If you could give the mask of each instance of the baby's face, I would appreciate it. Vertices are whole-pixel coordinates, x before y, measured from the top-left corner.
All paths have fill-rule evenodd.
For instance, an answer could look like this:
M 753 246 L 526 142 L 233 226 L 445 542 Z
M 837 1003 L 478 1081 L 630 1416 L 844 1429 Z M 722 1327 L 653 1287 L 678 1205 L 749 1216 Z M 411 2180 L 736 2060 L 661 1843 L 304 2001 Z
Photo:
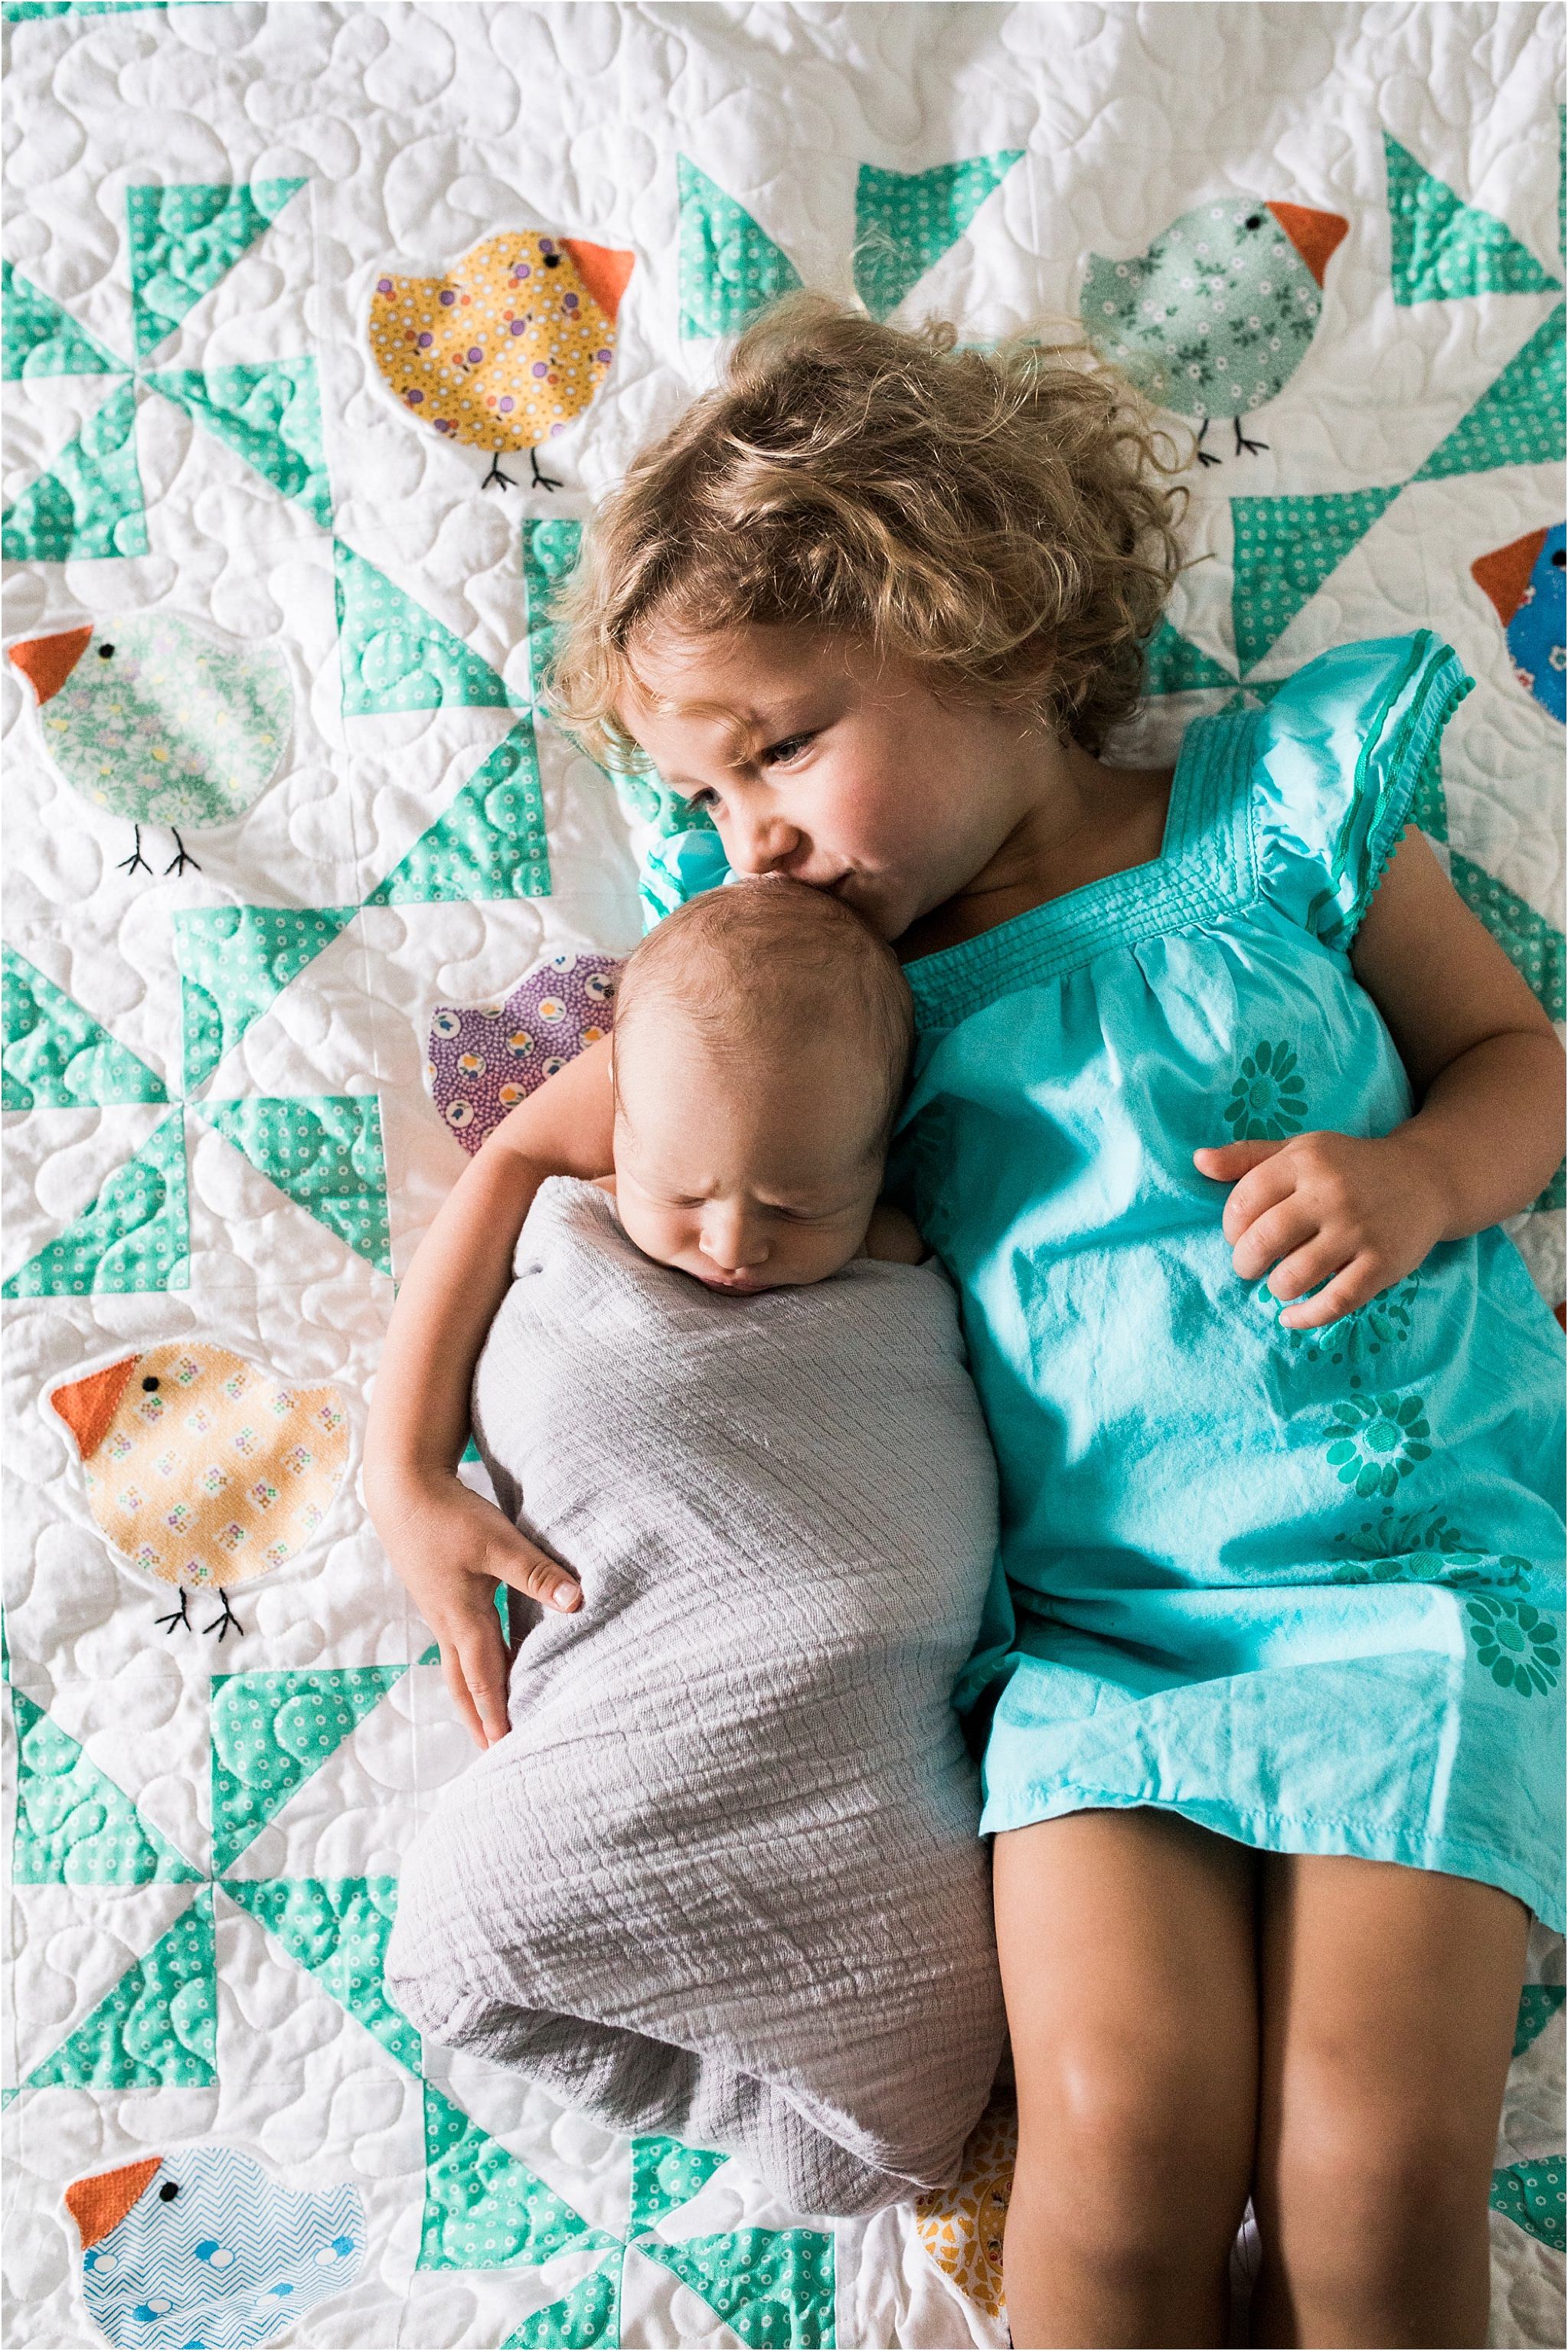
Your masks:
M 740 1295 L 821 1280 L 849 1262 L 864 1239 L 883 1176 L 876 1081 L 868 1056 L 831 1042 L 804 1045 L 781 1067 L 750 1041 L 695 1044 L 689 1028 L 659 1008 L 648 1010 L 618 1060 L 614 1164 L 617 1206 L 623 1229 L 643 1253 L 725 1292 Z

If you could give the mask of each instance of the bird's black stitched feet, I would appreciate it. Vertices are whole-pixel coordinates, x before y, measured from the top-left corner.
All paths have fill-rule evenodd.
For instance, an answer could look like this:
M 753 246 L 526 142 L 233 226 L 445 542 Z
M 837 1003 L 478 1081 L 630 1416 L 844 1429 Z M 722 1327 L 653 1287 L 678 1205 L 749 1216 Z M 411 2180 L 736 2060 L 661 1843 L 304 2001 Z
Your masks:
M 184 848 L 177 830 L 172 827 L 171 831 L 176 848 L 176 856 L 164 870 L 166 875 L 172 872 L 182 873 L 187 864 L 198 872 L 202 870 L 198 862 Z
M 225 1593 L 220 1591 L 221 1616 L 201 1628 L 204 1634 L 212 1634 L 215 1632 L 220 1645 L 226 1633 L 231 1627 L 243 1637 L 244 1627 L 229 1607 Z
M 1236 442 L 1236 453 L 1239 456 L 1244 450 L 1254 453 L 1269 449 L 1270 444 L 1249 438 L 1242 434 L 1239 417 L 1235 417 L 1233 422 Z
M 514 480 L 500 468 L 497 455 L 493 455 L 491 467 L 482 481 L 481 487 L 487 487 L 497 483 L 504 487 L 518 486 Z
M 188 1611 L 188 1596 L 183 1586 L 179 1591 L 179 1608 L 155 1619 L 156 1624 L 168 1627 L 171 1631 L 178 1625 L 189 1626 L 190 1621 Z
M 140 841 L 140 825 L 134 827 L 135 836 L 135 845 L 131 856 L 119 862 L 119 869 L 132 872 L 139 869 L 151 872 L 152 869 L 148 861 L 141 856 Z
M 1206 416 L 1202 422 L 1197 439 L 1197 453 L 1200 465 L 1218 465 L 1222 462 L 1218 456 L 1207 451 L 1203 445 L 1211 420 Z
M 553 490 L 563 486 L 562 481 L 541 473 L 537 462 L 537 453 L 530 447 L 529 455 L 534 486 L 549 490 Z

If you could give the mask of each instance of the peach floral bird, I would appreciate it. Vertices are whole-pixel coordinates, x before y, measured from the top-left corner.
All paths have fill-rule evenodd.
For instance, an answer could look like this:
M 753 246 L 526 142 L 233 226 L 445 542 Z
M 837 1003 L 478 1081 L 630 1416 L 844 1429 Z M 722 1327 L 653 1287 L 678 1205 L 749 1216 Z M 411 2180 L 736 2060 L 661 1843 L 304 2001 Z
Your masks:
M 179 1607 L 155 1621 L 170 1629 L 191 1623 L 187 1604 L 192 1591 L 216 1590 L 222 1609 L 203 1633 L 244 1632 L 229 1605 L 226 1587 L 270 1572 L 298 1556 L 314 1538 L 342 1480 L 349 1446 L 343 1399 L 334 1385 L 292 1389 L 225 1348 L 200 1342 L 161 1343 L 54 1389 L 47 1399 L 82 1459 L 89 1509 L 114 1549 L 141 1570 L 178 1589 Z
M 409 415 L 450 441 L 490 451 L 492 461 L 483 485 L 515 486 L 498 462 L 503 452 L 528 452 L 535 486 L 554 490 L 560 483 L 538 468 L 536 452 L 588 409 L 608 376 L 614 351 L 618 307 L 633 266 L 634 255 L 577 239 L 517 230 L 476 243 L 441 277 L 400 277 L 386 271 L 377 278 L 368 326 L 371 351 L 380 373 Z

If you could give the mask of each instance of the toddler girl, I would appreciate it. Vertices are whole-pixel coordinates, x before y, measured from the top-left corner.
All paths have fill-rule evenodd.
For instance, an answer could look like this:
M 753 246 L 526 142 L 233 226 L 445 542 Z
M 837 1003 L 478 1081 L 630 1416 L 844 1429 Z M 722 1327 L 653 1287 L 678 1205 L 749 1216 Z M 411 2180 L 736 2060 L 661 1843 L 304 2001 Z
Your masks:
M 1497 1220 L 1529 1205 L 1562 1155 L 1563 1059 L 1550 1023 L 1409 823 L 1418 785 L 1469 680 L 1430 632 L 1343 646 L 1306 665 L 1266 704 L 1196 721 L 1173 770 L 1132 770 L 1105 757 L 1176 568 L 1175 501 L 1146 411 L 1081 351 L 959 351 L 950 329 L 904 335 L 802 296 L 743 337 L 724 382 L 642 456 L 602 515 L 570 602 L 558 699 L 566 718 L 611 756 L 643 757 L 716 824 L 732 867 L 833 891 L 900 947 L 917 1007 L 916 1069 L 897 1151 L 915 1216 L 960 1285 L 971 1361 L 1001 1468 L 1002 1548 L 1018 1622 L 980 1705 L 998 1938 L 1018 2087 L 1020 2139 L 1004 2250 L 1009 2323 L 1019 2346 L 1223 2342 L 1228 2248 L 1250 2195 L 1261 2234 L 1254 2335 L 1265 2344 L 1476 2344 L 1487 2325 L 1487 2190 L 1531 1911 L 1561 1928 L 1562 1378 L 1558 1332 Z M 495 1577 L 534 1587 L 558 1573 L 455 1482 L 469 1374 L 533 1188 L 548 1172 L 603 1173 L 611 1134 L 597 1048 L 515 1112 L 458 1184 L 410 1269 L 377 1390 L 370 1476 L 376 1520 L 487 1738 L 503 1732 Z

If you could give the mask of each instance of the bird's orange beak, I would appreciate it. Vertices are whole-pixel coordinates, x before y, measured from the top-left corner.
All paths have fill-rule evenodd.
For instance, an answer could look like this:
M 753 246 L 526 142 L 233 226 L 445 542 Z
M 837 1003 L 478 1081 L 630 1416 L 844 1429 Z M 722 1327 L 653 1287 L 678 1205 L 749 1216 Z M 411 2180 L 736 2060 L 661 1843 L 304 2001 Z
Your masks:
M 103 2240 L 132 2209 L 161 2166 L 162 2157 L 153 2156 L 101 2174 L 73 2181 L 65 2190 L 64 2200 L 78 2228 L 84 2252 Z
M 56 1388 L 49 1395 L 50 1407 L 72 1432 L 83 1461 L 90 1459 L 111 1425 L 122 1394 L 141 1356 L 133 1355 L 72 1383 Z
M 8 659 L 30 682 L 40 706 L 63 686 L 93 635 L 90 626 L 21 642 L 9 648 Z
M 574 238 L 561 238 L 562 247 L 570 256 L 590 294 L 612 321 L 636 261 L 632 252 L 609 248 Z
M 1505 630 L 1518 611 L 1535 564 L 1548 534 L 1545 526 L 1481 558 L 1470 566 L 1471 575 L 1495 606 Z
M 1327 262 L 1348 232 L 1348 220 L 1337 214 L 1281 203 L 1269 203 L 1265 206 L 1307 265 L 1319 287 L 1322 287 Z

